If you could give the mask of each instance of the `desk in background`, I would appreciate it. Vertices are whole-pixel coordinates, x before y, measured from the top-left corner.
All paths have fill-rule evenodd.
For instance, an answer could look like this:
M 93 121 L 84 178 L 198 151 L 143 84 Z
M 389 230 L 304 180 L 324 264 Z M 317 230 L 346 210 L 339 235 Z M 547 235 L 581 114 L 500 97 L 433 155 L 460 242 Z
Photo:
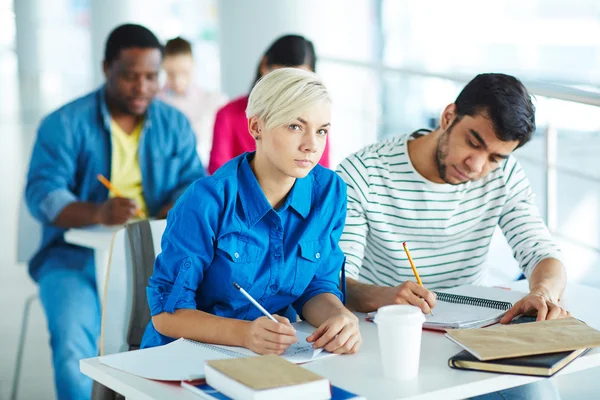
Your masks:
M 364 314 L 360 314 L 360 328 L 363 338 L 363 345 L 357 354 L 333 357 L 303 365 L 303 367 L 327 378 L 335 385 L 364 396 L 368 399 L 411 399 L 416 400 L 459 399 L 496 391 L 537 381 L 542 378 L 456 370 L 447 367 L 447 361 L 449 357 L 459 352 L 462 348 L 445 338 L 443 332 L 423 331 L 419 377 L 413 381 L 397 382 L 383 378 L 377 335 L 376 325 L 365 321 Z M 176 398 L 187 400 L 198 399 L 197 396 L 173 383 L 164 383 L 145 379 L 101 365 L 97 357 L 80 361 L 80 370 L 86 375 L 130 399 L 157 400 L 164 400 Z M 596 329 L 600 329 L 600 315 L 590 304 L 600 304 L 600 290 L 577 284 L 569 284 L 565 293 L 564 304 L 574 317 L 581 319 Z M 568 374 L 600 365 L 600 349 L 593 349 L 558 373 Z M 509 285 L 516 290 L 527 292 L 527 282 L 521 281 Z M 298 323 L 297 329 L 310 332 L 313 328 L 305 323 Z

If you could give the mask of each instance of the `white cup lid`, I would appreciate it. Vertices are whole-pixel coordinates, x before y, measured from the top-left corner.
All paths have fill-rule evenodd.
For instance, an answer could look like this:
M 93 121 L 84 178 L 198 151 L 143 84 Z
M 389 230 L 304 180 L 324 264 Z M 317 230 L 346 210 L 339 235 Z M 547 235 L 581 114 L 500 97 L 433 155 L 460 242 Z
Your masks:
M 425 318 L 420 308 L 410 305 L 389 305 L 379 308 L 375 316 L 374 321 L 376 324 L 399 323 L 413 323 L 422 324 L 425 322 Z

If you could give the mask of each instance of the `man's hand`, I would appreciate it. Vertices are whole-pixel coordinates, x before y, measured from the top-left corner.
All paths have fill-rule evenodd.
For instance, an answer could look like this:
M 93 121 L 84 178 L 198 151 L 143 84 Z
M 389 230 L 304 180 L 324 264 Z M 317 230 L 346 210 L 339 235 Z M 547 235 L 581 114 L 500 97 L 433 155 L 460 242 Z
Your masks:
M 98 207 L 96 214 L 96 222 L 103 225 L 121 225 L 127 223 L 136 213 L 138 207 L 134 200 L 126 198 L 115 197 L 117 198 L 111 198 L 107 200 Z
M 533 291 L 519 301 L 509 310 L 506 313 L 499 323 L 507 324 L 511 322 L 513 318 L 519 315 L 535 315 L 537 312 L 537 321 L 565 318 L 571 315 L 568 311 L 563 308 L 547 294 L 543 292 L 533 292 Z
M 272 316 L 280 322 L 278 324 L 265 316 L 254 320 L 249 326 L 249 328 L 244 337 L 243 346 L 258 354 L 275 354 L 279 355 L 283 354 L 290 345 L 299 342 L 295 334 L 295 330 L 287 318 L 276 315 Z
M 157 219 L 166 219 L 169 211 L 171 210 L 174 205 L 173 203 L 168 203 L 164 206 L 163 206 L 156 216 Z
M 380 306 L 396 304 L 409 304 L 420 308 L 424 314 L 429 314 L 436 304 L 436 296 L 434 292 L 430 291 L 413 281 L 407 281 L 398 286 L 386 288 L 380 288 L 381 291 Z
M 307 342 L 313 342 L 313 348 L 323 348 L 331 353 L 342 354 L 353 354 L 357 352 L 362 342 L 362 338 L 358 326 L 358 318 L 349 312 L 342 314 L 336 315 L 329 318 L 319 326 L 317 330 L 307 338 Z

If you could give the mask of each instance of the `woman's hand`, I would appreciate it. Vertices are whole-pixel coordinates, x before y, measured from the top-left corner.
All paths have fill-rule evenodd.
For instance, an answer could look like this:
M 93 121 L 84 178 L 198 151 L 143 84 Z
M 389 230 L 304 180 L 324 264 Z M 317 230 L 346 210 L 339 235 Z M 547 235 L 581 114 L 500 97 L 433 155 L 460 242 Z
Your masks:
M 357 352 L 362 342 L 362 338 L 358 326 L 358 319 L 355 315 L 348 312 L 332 316 L 320 325 L 314 333 L 307 338 L 307 342 L 314 342 L 313 348 L 323 348 L 331 353 L 342 354 L 353 354 Z
M 276 315 L 272 316 L 280 322 L 277 323 L 264 316 L 257 319 L 250 323 L 246 332 L 243 341 L 245 347 L 258 354 L 275 354 L 279 355 L 283 354 L 290 345 L 298 342 L 295 332 L 295 330 L 287 318 Z

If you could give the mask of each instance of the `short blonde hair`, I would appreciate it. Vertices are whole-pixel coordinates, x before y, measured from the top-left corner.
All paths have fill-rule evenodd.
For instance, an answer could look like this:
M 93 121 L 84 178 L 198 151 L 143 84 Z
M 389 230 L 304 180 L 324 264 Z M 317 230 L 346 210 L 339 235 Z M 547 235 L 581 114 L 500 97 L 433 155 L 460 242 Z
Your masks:
M 263 120 L 268 130 L 278 127 L 290 122 L 299 117 L 301 113 L 320 101 L 324 100 L 331 102 L 330 94 L 322 81 L 315 73 L 296 68 L 281 68 L 268 73 L 257 82 L 250 93 L 246 113 L 247 118 L 256 117 Z

